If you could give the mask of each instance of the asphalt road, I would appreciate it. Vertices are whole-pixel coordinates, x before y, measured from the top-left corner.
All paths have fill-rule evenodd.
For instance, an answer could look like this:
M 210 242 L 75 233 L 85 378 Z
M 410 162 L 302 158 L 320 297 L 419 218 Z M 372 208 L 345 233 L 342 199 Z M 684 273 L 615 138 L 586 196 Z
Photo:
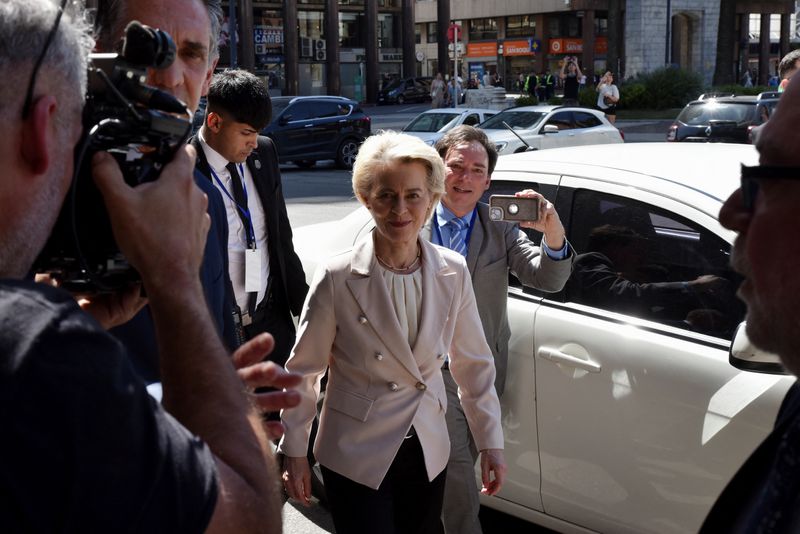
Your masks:
M 301 169 L 291 164 L 281 165 L 283 188 L 288 214 L 293 228 L 321 222 L 335 221 L 348 214 L 359 205 L 352 192 L 350 172 L 336 168 L 333 161 L 324 161 L 309 169 Z M 288 502 L 283 506 L 284 532 L 290 534 L 318 534 L 335 532 L 329 512 L 315 501 L 310 508 L 306 508 L 296 503 Z M 383 129 L 400 129 L 418 114 L 429 108 L 429 104 L 366 107 L 365 112 L 371 117 L 373 132 Z M 552 531 L 537 528 L 528 523 L 484 507 L 481 512 L 481 520 L 485 534 L 513 532 L 547 533 Z M 620 121 L 617 125 L 625 134 L 626 142 L 664 141 L 667 129 L 671 121 Z

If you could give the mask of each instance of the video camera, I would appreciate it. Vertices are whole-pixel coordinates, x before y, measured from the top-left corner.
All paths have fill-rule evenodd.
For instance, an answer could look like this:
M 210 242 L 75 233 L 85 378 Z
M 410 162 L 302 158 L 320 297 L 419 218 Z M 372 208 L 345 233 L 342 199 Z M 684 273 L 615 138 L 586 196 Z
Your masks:
M 165 69 L 175 60 L 175 44 L 167 33 L 133 21 L 127 26 L 121 53 L 91 54 L 88 72 L 88 92 L 82 120 L 83 132 L 75 151 L 75 171 L 70 188 L 50 238 L 34 264 L 34 272 L 50 274 L 64 288 L 75 293 L 93 293 L 114 291 L 139 279 L 139 275 L 127 262 L 115 242 L 105 204 L 91 176 L 91 161 L 94 153 L 105 150 L 112 154 L 118 162 L 127 183 L 133 186 L 156 180 L 162 168 L 185 143 L 191 132 L 191 114 L 184 103 L 167 93 L 146 85 L 146 68 Z

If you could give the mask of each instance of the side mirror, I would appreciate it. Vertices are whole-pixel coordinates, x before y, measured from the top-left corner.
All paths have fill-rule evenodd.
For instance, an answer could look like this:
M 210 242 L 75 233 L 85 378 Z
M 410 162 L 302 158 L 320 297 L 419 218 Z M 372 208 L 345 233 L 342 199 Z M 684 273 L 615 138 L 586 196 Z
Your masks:
M 729 363 L 738 369 L 748 371 L 772 374 L 780 374 L 785 375 L 789 374 L 784 367 L 777 355 L 762 350 L 752 345 L 746 333 L 745 324 L 747 323 L 743 322 L 738 326 L 732 341 L 729 353 Z
M 291 115 L 284 115 L 280 117 L 279 121 L 279 125 L 284 126 L 289 123 L 291 119 Z
M 559 130 L 558 126 L 552 124 L 548 124 L 543 127 L 542 133 L 545 134 L 550 134 L 557 133 L 560 131 Z

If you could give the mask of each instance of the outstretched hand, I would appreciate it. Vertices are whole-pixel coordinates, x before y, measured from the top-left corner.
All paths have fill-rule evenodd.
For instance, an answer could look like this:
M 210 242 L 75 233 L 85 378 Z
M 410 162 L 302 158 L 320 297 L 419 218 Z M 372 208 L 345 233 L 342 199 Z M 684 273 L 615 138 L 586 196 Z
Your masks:
M 546 199 L 539 193 L 531 189 L 528 189 L 515 193 L 515 197 L 531 198 L 539 198 L 539 218 L 535 221 L 524 221 L 520 223 L 520 227 L 530 228 L 542 233 L 549 248 L 556 251 L 563 248 L 565 241 L 565 230 L 562 224 L 553 204 Z

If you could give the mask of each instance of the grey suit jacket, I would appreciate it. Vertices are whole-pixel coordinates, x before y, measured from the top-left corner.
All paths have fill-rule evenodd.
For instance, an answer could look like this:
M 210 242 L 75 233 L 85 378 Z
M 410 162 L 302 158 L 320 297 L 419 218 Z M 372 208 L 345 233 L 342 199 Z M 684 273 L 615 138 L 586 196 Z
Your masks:
M 496 376 L 495 385 L 499 396 L 503 393 L 505 385 L 510 334 L 507 315 L 508 271 L 512 272 L 524 285 L 548 292 L 556 292 L 561 290 L 570 276 L 575 255 L 571 252 L 569 258 L 557 262 L 551 259 L 522 232 L 516 224 L 489 220 L 489 205 L 479 202 L 477 218 L 471 234 L 466 260 L 472 279 L 473 287 L 485 335 L 495 360 Z M 430 239 L 432 219 L 423 227 L 422 236 L 426 239 Z
M 422 241 L 422 307 L 418 334 L 413 348 L 403 334 L 375 257 L 372 234 L 368 234 L 350 251 L 333 257 L 318 268 L 301 315 L 297 341 L 285 368 L 305 377 L 298 389 L 302 398 L 300 405 L 281 414 L 286 429 L 278 450 L 291 457 L 305 456 L 322 375 L 329 368 L 328 382 L 314 449 L 317 460 L 327 468 L 377 490 L 412 424 L 421 443 L 429 481 L 445 468 L 451 452 L 445 417 L 447 399 L 441 369 L 448 353 L 451 372 L 461 391 L 461 403 L 478 449 L 503 449 L 499 401 L 493 385 L 495 373 L 489 348 L 481 334 L 475 300 L 464 259 L 455 252 Z

